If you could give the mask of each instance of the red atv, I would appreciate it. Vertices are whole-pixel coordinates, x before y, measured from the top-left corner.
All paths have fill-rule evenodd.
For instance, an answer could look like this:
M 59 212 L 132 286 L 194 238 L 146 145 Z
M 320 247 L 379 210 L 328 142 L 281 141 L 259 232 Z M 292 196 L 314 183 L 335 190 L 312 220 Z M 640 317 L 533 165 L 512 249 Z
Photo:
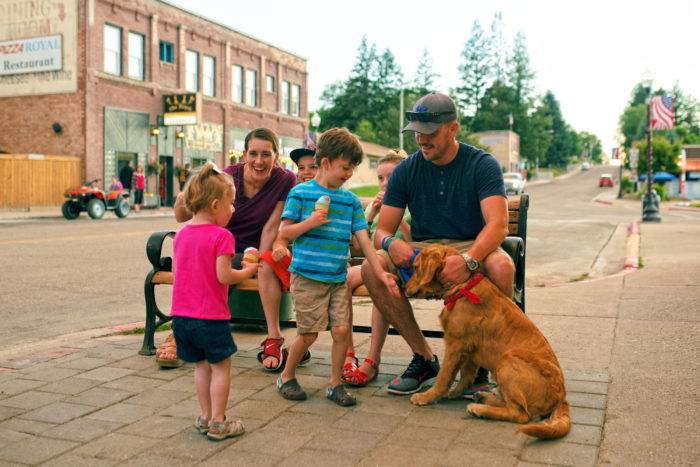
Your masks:
M 88 215 L 93 219 L 99 219 L 103 217 L 106 210 L 113 210 L 117 217 L 123 218 L 127 216 L 130 210 L 129 195 L 129 190 L 116 190 L 106 193 L 98 188 L 97 183 L 102 179 L 96 179 L 86 183 L 80 187 L 67 190 L 64 195 L 67 199 L 62 206 L 62 213 L 65 218 L 71 220 L 75 219 L 79 216 L 81 211 L 87 211 Z

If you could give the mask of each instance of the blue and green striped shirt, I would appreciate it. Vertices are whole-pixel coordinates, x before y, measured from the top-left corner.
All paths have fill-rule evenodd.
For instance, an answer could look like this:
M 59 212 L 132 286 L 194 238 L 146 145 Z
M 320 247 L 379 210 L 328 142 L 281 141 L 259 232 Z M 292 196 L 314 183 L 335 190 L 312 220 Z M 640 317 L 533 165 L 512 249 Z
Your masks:
M 328 215 L 329 223 L 306 232 L 294 240 L 292 260 L 289 270 L 310 279 L 330 283 L 340 283 L 346 281 L 348 254 L 351 237 L 354 232 L 368 228 L 360 201 L 355 194 L 341 187 L 337 190 L 331 190 L 323 187 L 313 180 L 297 185 L 290 191 L 281 217 L 298 223 L 309 217 L 314 210 L 316 201 L 323 195 L 328 195 L 331 201 Z

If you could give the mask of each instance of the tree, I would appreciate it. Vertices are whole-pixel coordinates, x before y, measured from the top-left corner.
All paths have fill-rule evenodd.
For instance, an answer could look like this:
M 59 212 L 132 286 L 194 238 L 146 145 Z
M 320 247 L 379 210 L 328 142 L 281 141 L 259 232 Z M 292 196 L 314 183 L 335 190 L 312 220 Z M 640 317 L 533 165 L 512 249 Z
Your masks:
M 492 73 L 491 42 L 484 32 L 478 20 L 474 20 L 470 36 L 465 44 L 458 69 L 461 84 L 454 89 L 454 93 L 465 117 L 474 117 L 478 111 L 479 103 L 483 96 Z
M 344 126 L 357 133 L 362 139 L 391 147 L 398 146 L 399 116 L 399 89 L 404 86 L 402 72 L 396 61 L 392 52 L 387 48 L 379 55 L 375 44 L 370 45 L 364 36 L 358 48 L 356 61 L 349 77 L 343 82 L 336 82 L 326 88 L 321 97 L 323 105 L 319 112 L 322 123 L 321 130 L 336 126 Z
M 437 78 L 439 78 L 439 74 L 433 72 L 433 64 L 432 59 L 427 49 L 424 49 L 422 54 L 419 59 L 413 83 L 413 89 L 422 95 L 434 90 L 434 83 Z
M 571 135 L 572 131 L 562 116 L 559 104 L 555 96 L 551 91 L 547 91 L 542 102 L 551 118 L 551 126 L 552 142 L 545 155 L 545 165 L 549 167 L 556 167 L 563 168 L 567 165 L 574 150 Z
M 652 173 L 663 171 L 675 174 L 680 174 L 680 168 L 678 164 L 678 159 L 681 149 L 681 142 L 671 143 L 666 137 L 654 135 L 652 139 Z M 643 174 L 647 172 L 646 150 L 648 142 L 644 139 L 634 143 L 639 150 L 638 172 Z
M 602 144 L 599 138 L 594 134 L 583 131 L 578 133 L 578 149 L 576 153 L 583 159 L 588 159 L 589 161 L 598 163 L 602 162 Z
M 504 38 L 502 12 L 495 12 L 491 25 L 491 34 L 489 38 L 490 48 L 490 54 L 492 74 L 493 79 L 499 81 L 505 81 L 506 65 L 507 58 Z
M 514 90 L 517 104 L 522 104 L 528 99 L 532 89 L 532 81 L 535 76 L 534 72 L 531 70 L 529 56 L 526 43 L 525 35 L 519 31 L 516 35 L 513 51 L 507 62 L 508 68 L 508 82 Z
M 494 130 L 505 130 L 509 129 L 508 115 L 512 113 L 516 106 L 515 94 L 513 89 L 499 81 L 496 81 L 486 90 L 483 97 L 479 102 L 478 110 L 472 121 L 471 130 L 476 132 Z

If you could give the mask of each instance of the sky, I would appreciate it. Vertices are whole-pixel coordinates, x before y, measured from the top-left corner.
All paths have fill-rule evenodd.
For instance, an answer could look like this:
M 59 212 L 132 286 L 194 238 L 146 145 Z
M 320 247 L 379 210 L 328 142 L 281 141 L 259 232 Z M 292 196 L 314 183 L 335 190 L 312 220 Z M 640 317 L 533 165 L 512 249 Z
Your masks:
M 618 120 L 630 98 L 633 87 L 648 75 L 653 81 L 653 88 L 671 89 L 677 82 L 686 93 L 700 100 L 700 33 L 700 2 L 696 0 L 667 0 L 660 2 L 645 0 L 590 0 L 584 1 L 526 0 L 401 1 L 357 0 L 351 2 L 267 0 L 263 4 L 212 0 L 167 0 L 170 2 L 307 59 L 310 111 L 320 108 L 320 94 L 329 83 L 347 78 L 356 59 L 356 53 L 363 36 L 380 50 L 391 49 L 407 80 L 412 80 L 420 56 L 425 48 L 432 58 L 434 71 L 440 75 L 435 90 L 445 92 L 457 85 L 460 57 L 474 21 L 478 19 L 485 30 L 489 30 L 494 14 L 501 11 L 507 49 L 511 50 L 513 37 L 520 31 L 525 34 L 532 69 L 535 73 L 534 85 L 537 95 L 551 90 L 558 100 L 565 120 L 577 131 L 587 131 L 600 137 L 606 154 L 618 143 Z

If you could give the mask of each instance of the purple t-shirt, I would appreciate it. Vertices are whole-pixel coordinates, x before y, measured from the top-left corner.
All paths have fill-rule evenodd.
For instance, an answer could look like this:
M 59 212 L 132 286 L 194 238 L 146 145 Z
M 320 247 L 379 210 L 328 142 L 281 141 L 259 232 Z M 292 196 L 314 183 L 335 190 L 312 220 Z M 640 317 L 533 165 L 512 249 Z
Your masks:
M 263 227 L 270 217 L 278 202 L 285 202 L 289 192 L 295 184 L 295 176 L 284 169 L 274 166 L 269 180 L 253 198 L 246 197 L 244 193 L 244 163 L 227 166 L 223 171 L 231 175 L 235 183 L 236 193 L 234 204 L 235 211 L 228 223 L 227 227 L 235 237 L 236 253 L 240 253 L 249 247 L 260 248 L 260 239 Z

